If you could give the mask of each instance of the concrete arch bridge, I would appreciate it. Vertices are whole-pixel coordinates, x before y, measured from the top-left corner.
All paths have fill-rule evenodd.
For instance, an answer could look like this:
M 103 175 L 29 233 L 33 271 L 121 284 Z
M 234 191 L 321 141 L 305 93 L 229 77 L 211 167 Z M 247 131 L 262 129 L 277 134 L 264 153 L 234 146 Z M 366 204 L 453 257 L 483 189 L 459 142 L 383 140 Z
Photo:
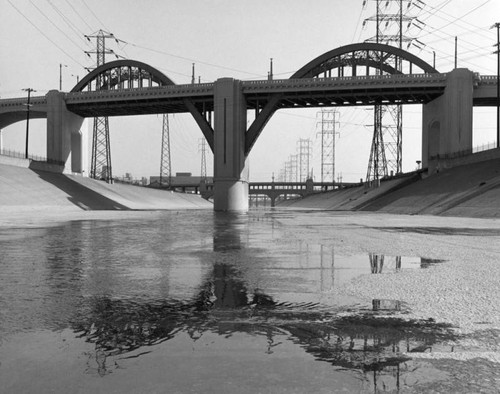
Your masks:
M 383 44 L 359 43 L 344 46 L 322 54 L 300 69 L 288 79 L 252 81 L 242 81 L 231 78 L 221 78 L 212 83 L 178 85 L 158 70 L 142 62 L 123 60 L 107 63 L 92 71 L 68 93 L 52 90 L 45 96 L 31 98 L 30 117 L 47 118 L 47 159 L 65 162 L 67 171 L 82 172 L 82 160 L 80 128 L 85 117 L 170 113 L 191 113 L 201 130 L 214 154 L 214 210 L 247 210 L 249 191 L 247 157 L 266 124 L 276 111 L 283 108 L 305 108 L 343 106 L 361 106 L 381 104 L 423 104 L 422 163 L 424 167 L 429 165 L 429 157 L 472 149 L 472 109 L 474 105 L 487 106 L 496 105 L 496 78 L 492 76 L 480 76 L 467 69 L 456 69 L 446 74 L 440 73 L 424 61 L 404 50 Z M 25 98 L 0 100 L 0 128 L 25 119 L 27 102 Z M 247 122 L 248 115 L 254 113 L 253 120 Z

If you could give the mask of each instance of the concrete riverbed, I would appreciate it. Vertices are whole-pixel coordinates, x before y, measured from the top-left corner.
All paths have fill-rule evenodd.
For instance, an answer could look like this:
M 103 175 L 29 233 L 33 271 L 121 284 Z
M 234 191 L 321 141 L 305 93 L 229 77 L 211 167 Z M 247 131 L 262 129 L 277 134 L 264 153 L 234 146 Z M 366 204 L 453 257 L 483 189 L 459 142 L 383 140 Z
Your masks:
M 6 392 L 159 392 L 276 393 L 385 392 L 497 392 L 500 384 L 500 220 L 361 213 L 273 210 L 237 215 L 220 214 L 206 211 L 149 211 L 87 212 L 62 216 L 38 212 L 35 220 L 29 212 L 1 216 L 0 239 L 2 246 L 2 315 L 0 351 L 0 379 Z
M 0 269 L 0 378 L 3 392 L 79 393 L 94 392 L 248 393 L 415 392 L 499 392 L 500 378 L 500 219 L 445 216 L 451 212 L 496 212 L 492 199 L 496 191 L 496 172 L 482 174 L 490 185 L 480 197 L 484 185 L 462 184 L 450 172 L 439 181 L 421 181 L 424 188 L 440 183 L 443 189 L 434 189 L 434 199 L 441 202 L 441 216 L 384 213 L 382 201 L 392 210 L 418 206 L 414 191 L 398 190 L 367 202 L 379 212 L 323 210 L 297 207 L 251 211 L 246 214 L 213 213 L 211 205 L 198 197 L 103 183 L 77 177 L 37 172 L 5 165 L 0 170 Z M 312 199 L 330 200 L 325 194 Z

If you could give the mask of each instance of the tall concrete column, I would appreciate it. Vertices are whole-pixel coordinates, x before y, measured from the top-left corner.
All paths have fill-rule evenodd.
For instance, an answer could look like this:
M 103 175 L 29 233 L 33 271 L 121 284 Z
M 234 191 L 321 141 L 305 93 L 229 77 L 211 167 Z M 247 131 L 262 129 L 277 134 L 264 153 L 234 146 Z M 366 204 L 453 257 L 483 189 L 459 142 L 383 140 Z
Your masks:
M 82 172 L 81 138 L 80 131 L 84 118 L 81 117 L 67 110 L 64 99 L 65 94 L 55 90 L 51 90 L 46 94 L 47 102 L 47 159 L 63 162 L 65 167 L 64 172 Z M 74 151 L 74 157 L 71 156 Z
M 215 81 L 214 94 L 214 202 L 214 211 L 247 211 L 249 207 L 248 167 L 245 152 L 245 139 L 247 116 L 245 97 L 242 92 L 241 81 L 230 78 L 223 78 Z
M 469 69 L 455 69 L 448 74 L 446 87 L 443 95 L 423 106 L 422 139 L 422 168 L 429 167 L 429 173 L 434 172 L 441 165 L 437 159 L 438 155 L 441 161 L 447 155 L 463 151 L 468 151 L 472 152 L 473 98 L 474 75 Z

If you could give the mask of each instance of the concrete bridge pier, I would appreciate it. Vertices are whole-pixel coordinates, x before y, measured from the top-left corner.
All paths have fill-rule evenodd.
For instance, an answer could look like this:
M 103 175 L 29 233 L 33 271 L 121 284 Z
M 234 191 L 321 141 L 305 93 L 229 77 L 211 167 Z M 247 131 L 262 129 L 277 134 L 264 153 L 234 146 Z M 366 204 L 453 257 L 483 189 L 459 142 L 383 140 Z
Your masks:
M 214 211 L 248 211 L 249 207 L 248 163 L 245 153 L 245 138 L 247 119 L 246 101 L 242 92 L 241 81 L 230 78 L 223 78 L 215 81 L 214 92 L 214 193 Z
M 441 165 L 440 160 L 453 153 L 472 151 L 473 105 L 474 73 L 467 69 L 455 69 L 448 74 L 444 94 L 423 106 L 422 139 L 422 168 L 429 168 L 429 174 L 439 170 Z
M 84 118 L 81 117 L 67 110 L 64 98 L 64 93 L 55 90 L 51 90 L 46 94 L 47 102 L 47 159 L 64 163 L 64 172 L 82 172 L 83 168 L 82 145 L 82 137 L 80 131 Z

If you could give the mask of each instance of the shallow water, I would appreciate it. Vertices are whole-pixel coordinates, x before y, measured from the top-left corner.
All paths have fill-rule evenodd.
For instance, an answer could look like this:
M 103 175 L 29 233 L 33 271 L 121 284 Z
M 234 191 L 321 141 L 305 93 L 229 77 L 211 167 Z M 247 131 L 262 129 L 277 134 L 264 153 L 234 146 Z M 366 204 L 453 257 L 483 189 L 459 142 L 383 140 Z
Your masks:
M 279 220 L 283 213 L 258 212 L 242 215 L 217 214 L 201 211 L 180 213 L 159 212 L 155 220 L 77 221 L 48 228 L 0 229 L 0 282 L 0 381 L 5 392 L 201 392 L 226 393 L 281 392 L 292 393 L 413 391 L 449 383 L 453 372 L 435 361 L 416 361 L 407 355 L 413 352 L 452 351 L 447 341 L 454 339 L 452 328 L 430 321 L 407 321 L 401 319 L 408 307 L 398 300 L 372 300 L 368 302 L 333 295 L 333 289 L 359 275 L 381 275 L 428 268 L 443 261 L 411 256 L 382 256 L 373 254 L 341 255 L 331 245 L 306 242 L 300 238 L 301 212 L 285 213 L 296 220 L 293 229 L 285 227 Z

